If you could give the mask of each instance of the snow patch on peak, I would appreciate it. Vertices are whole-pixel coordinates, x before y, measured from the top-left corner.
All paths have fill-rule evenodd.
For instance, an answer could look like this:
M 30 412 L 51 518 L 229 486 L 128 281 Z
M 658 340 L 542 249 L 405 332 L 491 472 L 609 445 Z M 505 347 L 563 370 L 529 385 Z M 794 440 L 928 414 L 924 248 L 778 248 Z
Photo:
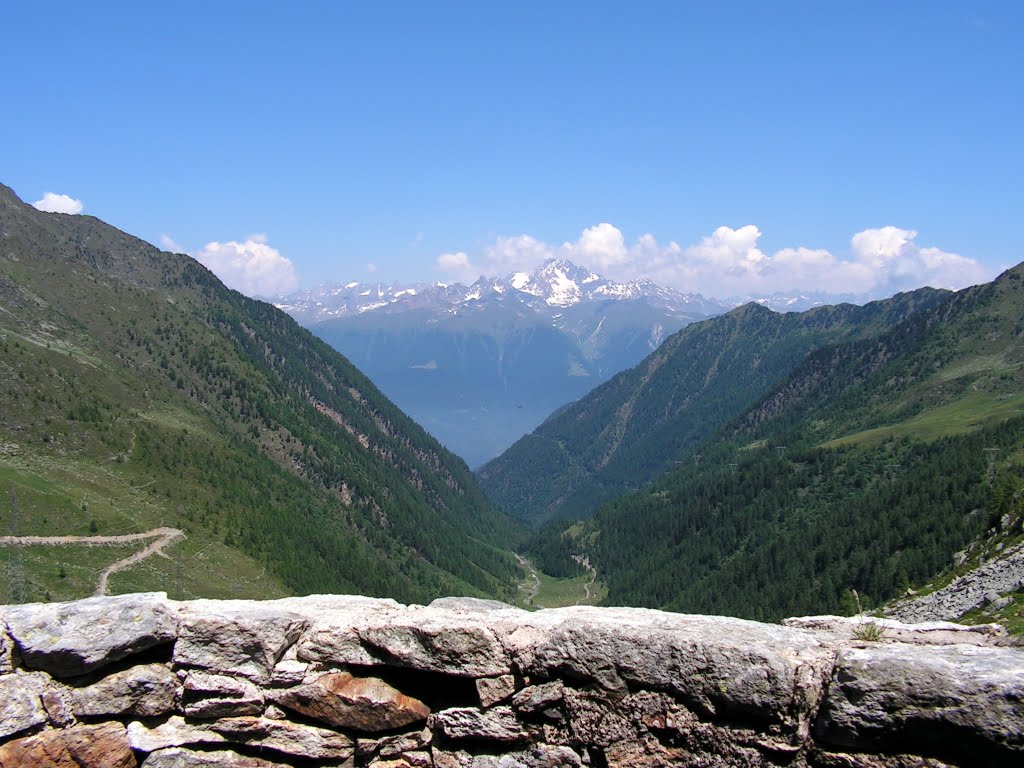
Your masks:
M 546 302 L 552 306 L 569 306 L 579 302 L 581 293 L 579 286 L 564 273 L 558 272 L 553 278 L 550 285 L 551 291 L 551 295 L 546 298 Z
M 522 290 L 530 281 L 530 274 L 526 272 L 515 272 L 509 281 L 513 288 L 517 290 Z

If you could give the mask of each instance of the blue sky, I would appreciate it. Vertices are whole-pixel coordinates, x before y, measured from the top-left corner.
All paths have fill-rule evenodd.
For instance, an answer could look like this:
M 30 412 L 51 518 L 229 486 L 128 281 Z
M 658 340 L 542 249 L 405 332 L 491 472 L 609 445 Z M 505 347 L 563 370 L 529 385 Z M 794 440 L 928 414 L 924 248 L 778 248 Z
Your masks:
M 709 3 L 460 3 L 24 2 L 5 2 L 0 37 L 6 71 L 0 129 L 0 180 L 32 203 L 48 192 L 79 200 L 84 211 L 157 244 L 173 244 L 200 257 L 229 282 L 252 293 L 331 280 L 452 280 L 528 267 L 551 255 L 566 255 L 619 279 L 642 276 L 711 295 L 797 288 L 883 292 L 931 282 L 959 288 L 1024 259 L 1017 228 L 1024 219 L 1024 4 L 1015 2 Z

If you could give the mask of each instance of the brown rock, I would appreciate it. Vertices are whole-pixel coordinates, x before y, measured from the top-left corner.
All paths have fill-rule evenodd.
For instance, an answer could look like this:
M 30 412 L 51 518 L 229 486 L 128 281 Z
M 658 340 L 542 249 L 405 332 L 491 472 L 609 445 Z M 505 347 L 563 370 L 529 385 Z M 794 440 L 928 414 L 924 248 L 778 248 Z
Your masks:
M 512 674 L 489 678 L 482 678 L 475 681 L 478 694 L 481 705 L 486 708 L 509 698 L 515 693 L 515 679 Z
M 286 764 L 242 755 L 230 750 L 219 750 L 215 752 L 200 752 L 178 747 L 174 747 L 156 751 L 149 755 L 143 763 L 141 768 L 284 768 Z
M 35 735 L 10 742 L 0 747 L 0 768 L 111 768 L 135 768 L 137 763 L 129 745 L 124 726 L 118 723 L 105 723 L 97 725 L 80 725 L 62 730 L 48 730 Z
M 325 674 L 308 684 L 282 692 L 276 698 L 277 704 L 335 727 L 349 728 L 370 733 L 404 727 L 425 720 L 430 713 L 429 708 L 419 700 L 404 694 L 378 678 L 357 678 L 346 672 Z

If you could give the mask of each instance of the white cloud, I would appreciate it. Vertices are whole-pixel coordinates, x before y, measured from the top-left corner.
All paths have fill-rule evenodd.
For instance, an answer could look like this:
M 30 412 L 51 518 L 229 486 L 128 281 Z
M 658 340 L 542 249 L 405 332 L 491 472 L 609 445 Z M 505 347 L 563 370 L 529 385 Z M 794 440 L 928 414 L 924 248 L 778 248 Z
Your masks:
M 908 290 L 924 284 L 935 287 L 956 289 L 981 282 L 991 278 L 990 273 L 974 260 L 954 253 L 946 252 L 936 247 L 921 247 L 916 242 L 918 232 L 889 226 L 871 229 L 856 233 L 850 242 L 854 258 L 871 268 L 875 274 L 884 276 L 884 283 L 896 290 Z
M 187 253 L 186 249 L 167 234 L 161 234 L 159 239 L 161 247 L 166 251 L 174 253 Z
M 476 279 L 482 273 L 479 269 L 471 263 L 468 254 L 464 252 L 456 252 L 454 253 L 445 253 L 438 256 L 437 261 L 438 268 L 443 271 L 449 273 L 458 281 L 468 283 Z
M 564 257 L 620 282 L 644 277 L 666 286 L 720 298 L 794 290 L 867 294 L 878 297 L 927 285 L 956 289 L 992 278 L 991 272 L 973 259 L 917 243 L 918 232 L 890 226 L 865 230 L 853 235 L 849 256 L 839 256 L 825 249 L 796 246 L 765 253 L 759 245 L 763 233 L 752 223 L 736 228 L 721 226 L 685 249 L 673 241 L 661 245 L 652 234 L 643 234 L 630 246 L 621 231 L 607 222 L 584 229 L 576 241 L 554 246 L 526 234 L 499 238 L 483 249 L 479 262 L 463 251 L 440 255 L 437 266 L 467 283 L 481 274 L 498 275 L 532 269 L 553 257 Z
M 566 243 L 562 246 L 564 251 L 571 253 L 573 258 L 579 258 L 587 265 L 598 271 L 614 270 L 629 262 L 629 254 L 622 232 L 609 223 L 601 223 L 583 231 L 575 244 Z
M 366 270 L 371 273 L 377 272 L 378 268 L 375 263 L 369 262 L 366 266 Z
M 265 234 L 250 235 L 244 242 L 231 241 L 222 243 L 215 241 L 208 243 L 199 251 L 191 254 L 217 275 L 226 285 L 250 296 L 273 296 L 294 291 L 299 284 L 294 264 L 269 245 Z
M 45 212 L 71 214 L 72 215 L 80 214 L 84 208 L 84 204 L 80 200 L 72 198 L 68 195 L 46 192 L 41 199 L 31 204 L 37 209 Z
M 494 244 L 487 247 L 484 251 L 488 274 L 503 274 L 516 271 L 529 271 L 555 256 L 557 249 L 531 236 L 525 234 L 513 237 L 499 237 Z

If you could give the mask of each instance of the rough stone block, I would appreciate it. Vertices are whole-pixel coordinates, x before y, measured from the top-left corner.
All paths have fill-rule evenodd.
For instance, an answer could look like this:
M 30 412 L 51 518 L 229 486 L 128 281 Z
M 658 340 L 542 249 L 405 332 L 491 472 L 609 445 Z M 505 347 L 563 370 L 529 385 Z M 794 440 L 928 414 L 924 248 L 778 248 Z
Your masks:
M 205 669 L 218 673 L 247 677 L 262 685 L 270 684 L 272 677 L 271 672 L 286 651 L 299 637 L 308 625 L 307 620 L 295 614 L 270 610 L 255 604 L 240 608 L 237 603 L 219 604 L 215 601 L 196 601 L 182 609 L 182 625 L 174 651 L 174 661 L 177 665 Z
M 526 687 L 513 696 L 512 703 L 516 709 L 525 713 L 531 713 L 554 706 L 562 702 L 565 691 L 565 685 L 560 681 L 552 681 L 547 683 Z
M 9 736 L 46 722 L 47 718 L 40 696 L 42 684 L 33 674 L 16 673 L 0 677 L 0 739 Z
M 77 725 L 66 729 L 46 730 L 34 735 L 12 741 L 0 746 L 0 768 L 25 768 L 32 765 L 41 768 L 136 768 L 137 762 L 130 748 L 124 726 L 119 723 L 104 723 L 95 725 Z
M 263 690 L 247 679 L 197 670 L 192 670 L 185 674 L 182 698 L 182 705 L 185 716 L 203 719 L 260 714 L 264 707 Z
M 179 747 L 173 747 L 152 752 L 142 764 L 142 768 L 286 768 L 287 764 L 254 757 L 244 756 L 230 750 L 219 750 L 215 752 L 201 752 Z
M 901 644 L 881 644 L 841 650 L 814 732 L 824 743 L 869 752 L 887 750 L 985 764 L 1024 761 L 1024 652 L 1010 648 L 984 648 L 962 645 L 921 649 Z
M 273 750 L 292 756 L 317 760 L 346 760 L 354 756 L 355 746 L 353 739 L 334 731 L 287 721 L 253 717 L 239 717 L 216 720 L 211 723 L 210 728 L 230 741 Z
M 129 715 L 141 717 L 156 717 L 174 712 L 180 685 L 178 678 L 165 664 L 151 664 L 133 667 L 110 675 L 91 685 L 70 689 L 72 711 L 78 717 L 94 717 L 106 715 Z
M 512 674 L 491 678 L 480 678 L 475 681 L 477 691 L 481 706 L 486 708 L 510 698 L 515 692 L 515 678 Z
M 529 736 L 517 719 L 513 710 L 508 707 L 496 707 L 482 711 L 476 708 L 460 707 L 443 710 L 431 716 L 431 727 L 439 731 L 447 738 L 455 740 L 468 739 L 479 741 L 508 742 L 522 742 Z
M 116 661 L 159 645 L 173 642 L 176 636 L 178 617 L 163 593 L 143 593 L 109 597 L 98 597 L 65 603 L 24 605 L 6 609 L 5 616 L 12 638 L 18 645 L 22 661 L 26 667 L 45 671 L 57 678 L 84 674 Z
M 286 690 L 274 696 L 277 704 L 335 727 L 353 729 L 357 731 L 372 733 L 400 728 L 425 720 L 431 710 L 419 700 L 404 694 L 382 680 L 375 678 L 357 678 L 346 672 L 323 674 L 311 683 Z
M 12 654 L 12 649 L 13 645 L 8 636 L 6 624 L 0 620 L 0 675 L 7 674 L 13 671 Z

